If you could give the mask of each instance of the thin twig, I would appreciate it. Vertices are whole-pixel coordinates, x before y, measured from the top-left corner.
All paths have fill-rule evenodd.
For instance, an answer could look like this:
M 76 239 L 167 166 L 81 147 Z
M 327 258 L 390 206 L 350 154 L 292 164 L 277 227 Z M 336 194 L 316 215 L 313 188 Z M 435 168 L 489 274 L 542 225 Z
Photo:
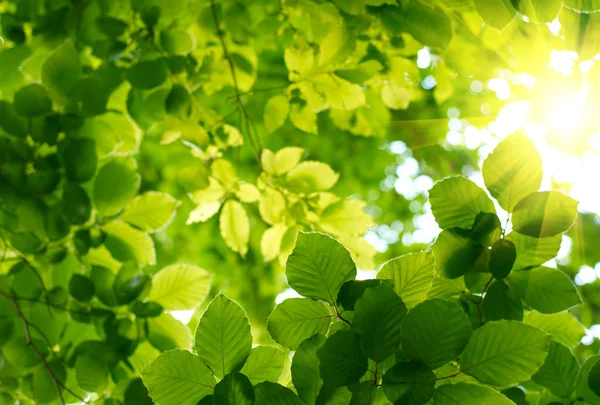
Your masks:
M 336 306 L 335 309 L 338 318 L 347 324 L 351 326 L 352 326 L 352 323 L 348 320 L 344 318 L 338 310 Z
M 235 99 L 242 117 L 242 121 L 245 121 L 247 128 L 247 133 L 251 146 L 256 154 L 257 161 L 260 163 L 261 149 L 260 140 L 253 137 L 250 126 L 251 121 L 241 97 L 241 93 L 239 87 L 234 62 L 227 47 L 223 33 L 221 30 L 220 25 L 217 8 L 215 4 L 214 0 L 211 0 L 211 9 L 214 22 L 218 38 L 222 48 L 224 57 L 228 63 L 231 74 L 235 95 Z
M 44 356 L 40 351 L 35 345 L 32 339 L 30 329 L 30 323 L 24 315 L 14 297 L 1 291 L 0 290 L 0 294 L 6 298 L 10 301 L 17 314 L 22 321 L 24 328 L 25 335 L 27 343 L 31 348 L 42 363 L 43 367 L 47 370 L 52 380 L 58 394 L 61 405 L 65 405 L 65 402 L 62 393 L 61 389 L 62 383 L 60 383 L 58 379 L 50 367 Z
M 479 321 L 480 325 L 483 325 L 484 321 L 483 319 L 483 315 L 480 307 L 484 298 L 484 296 L 486 292 L 494 278 L 492 275 L 484 287 L 484 288 L 482 292 L 481 297 L 476 304 L 477 309 L 479 317 Z
M 459 371 L 455 373 L 447 376 L 436 378 L 436 381 L 452 378 L 457 376 L 463 372 L 461 371 Z

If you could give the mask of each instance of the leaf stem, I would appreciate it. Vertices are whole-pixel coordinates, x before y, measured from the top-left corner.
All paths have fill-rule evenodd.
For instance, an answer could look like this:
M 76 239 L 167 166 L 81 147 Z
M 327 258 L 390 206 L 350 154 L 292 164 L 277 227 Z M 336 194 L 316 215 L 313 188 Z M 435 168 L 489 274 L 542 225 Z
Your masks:
M 461 374 L 462 372 L 463 371 L 459 371 L 457 372 L 447 376 L 436 378 L 436 381 L 452 378 L 457 376 Z
M 339 319 L 344 322 L 350 326 L 352 326 L 352 323 L 348 320 L 344 318 L 340 312 L 339 312 L 337 307 L 335 307 L 336 314 Z

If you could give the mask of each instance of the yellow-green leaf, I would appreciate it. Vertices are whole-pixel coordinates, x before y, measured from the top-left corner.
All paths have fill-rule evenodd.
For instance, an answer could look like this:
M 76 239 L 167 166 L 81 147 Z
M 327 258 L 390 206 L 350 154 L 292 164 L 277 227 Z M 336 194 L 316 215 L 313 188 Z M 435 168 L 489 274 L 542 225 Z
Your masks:
M 158 303 L 168 310 L 185 310 L 194 309 L 206 299 L 209 291 L 212 277 L 207 271 L 199 267 L 189 264 L 176 264 L 165 267 L 161 270 L 153 277 L 151 290 L 147 300 Z
M 247 253 L 249 236 L 249 221 L 246 212 L 240 203 L 234 200 L 228 200 L 223 206 L 220 217 L 220 231 L 223 238 L 229 247 L 243 256 Z

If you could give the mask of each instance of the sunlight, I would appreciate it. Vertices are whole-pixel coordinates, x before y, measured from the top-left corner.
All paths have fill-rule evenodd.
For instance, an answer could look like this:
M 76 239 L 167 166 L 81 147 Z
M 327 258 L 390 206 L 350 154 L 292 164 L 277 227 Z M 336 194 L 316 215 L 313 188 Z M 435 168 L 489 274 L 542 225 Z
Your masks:
M 549 112 L 547 118 L 550 125 L 556 130 L 565 135 L 576 127 L 580 126 L 584 117 L 583 111 L 584 105 L 580 99 L 567 97 L 563 98 L 560 97 L 550 101 Z

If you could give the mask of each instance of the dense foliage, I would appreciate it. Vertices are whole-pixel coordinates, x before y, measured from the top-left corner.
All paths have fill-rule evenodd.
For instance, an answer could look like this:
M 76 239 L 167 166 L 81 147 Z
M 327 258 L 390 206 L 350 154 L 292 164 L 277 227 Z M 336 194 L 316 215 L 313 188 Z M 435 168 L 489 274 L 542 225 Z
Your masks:
M 600 257 L 592 243 L 600 233 L 594 214 L 580 214 L 563 185 L 543 186 L 542 160 L 533 142 L 518 133 L 503 140 L 481 166 L 486 191 L 465 177 L 478 166 L 476 148 L 444 146 L 450 106 L 480 125 L 491 121 L 503 104 L 492 90 L 471 90 L 503 69 L 536 74 L 552 49 L 576 50 L 583 61 L 594 58 L 598 1 L 414 0 L 217 0 L 173 2 L 157 0 L 0 0 L 0 404 L 229 404 L 501 404 L 600 403 L 600 356 L 597 344 L 581 348 L 584 328 L 600 322 L 597 284 L 578 290 L 571 280 L 581 265 L 594 266 Z M 441 231 L 433 245 L 422 239 L 399 243 L 399 235 L 417 234 L 417 220 L 430 208 Z M 574 255 L 561 270 L 544 265 L 557 256 L 565 232 L 571 236 Z M 374 230 L 396 236 L 380 255 L 364 236 Z M 562 146 L 576 154 L 591 134 L 583 133 Z M 395 181 L 422 185 L 413 193 L 396 193 Z M 301 296 L 274 303 L 287 285 Z M 547 23 L 558 19 L 563 34 L 553 36 Z M 180 322 L 180 311 L 194 312 L 188 324 Z M 432 61 L 425 66 L 418 60 L 424 49 Z M 357 270 L 378 270 L 368 281 Z

